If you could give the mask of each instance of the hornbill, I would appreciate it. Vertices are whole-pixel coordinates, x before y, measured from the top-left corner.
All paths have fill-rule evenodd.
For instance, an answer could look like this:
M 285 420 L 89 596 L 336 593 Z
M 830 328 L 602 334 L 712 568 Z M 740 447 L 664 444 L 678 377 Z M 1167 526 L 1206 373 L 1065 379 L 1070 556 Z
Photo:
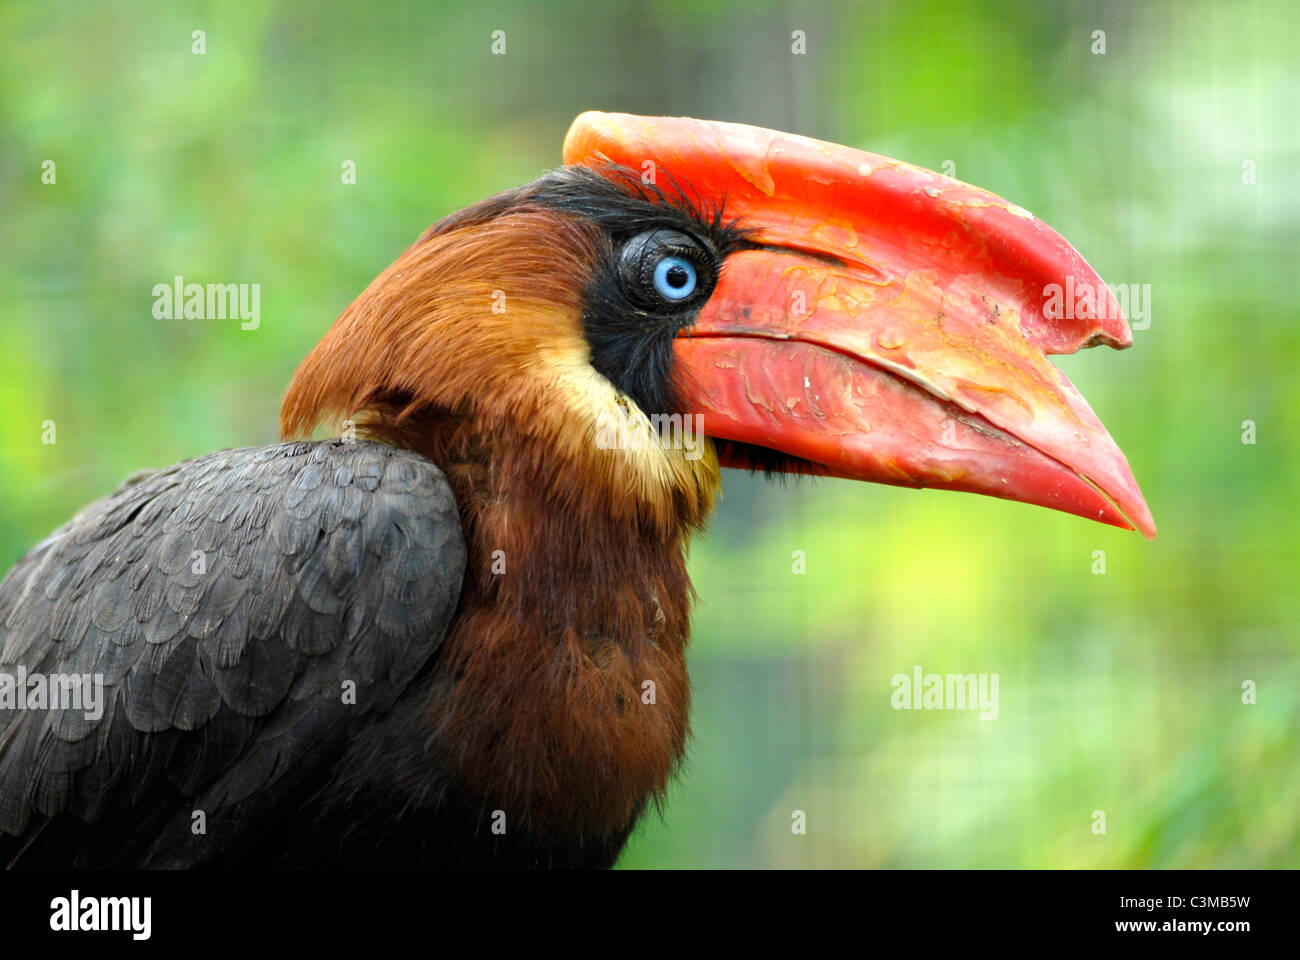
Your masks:
M 692 594 L 684 550 L 714 509 L 722 466 L 968 491 L 1046 506 L 1154 536 L 1154 524 L 1120 449 L 1048 356 L 1098 344 L 1128 348 L 1132 337 L 1112 293 L 1063 237 L 1022 209 L 981 189 L 880 155 L 745 125 L 585 112 L 568 131 L 562 167 L 436 222 L 349 306 L 298 368 L 282 404 L 280 444 L 219 452 L 131 478 L 24 555 L 0 586 L 0 810 L 0 856 L 8 866 L 386 865 L 608 867 L 640 816 L 664 792 L 687 742 L 689 694 L 684 656 Z M 707 439 L 693 451 L 671 427 L 699 416 Z M 1052 307 L 1052 286 L 1090 293 Z M 317 427 L 343 424 L 339 438 L 310 441 Z

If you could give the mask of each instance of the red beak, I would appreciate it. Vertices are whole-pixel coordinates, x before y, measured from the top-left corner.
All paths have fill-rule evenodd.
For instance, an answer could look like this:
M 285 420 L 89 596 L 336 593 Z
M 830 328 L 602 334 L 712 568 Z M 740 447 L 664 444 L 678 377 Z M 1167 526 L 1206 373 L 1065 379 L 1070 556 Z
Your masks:
M 587 112 L 576 119 L 565 141 L 564 161 L 600 169 L 608 160 L 650 177 L 671 197 L 676 184 L 702 197 L 725 198 L 727 218 L 738 218 L 761 247 L 732 253 L 698 321 L 677 340 L 676 355 L 691 412 L 702 413 L 708 435 L 774 449 L 815 463 L 830 475 L 897 485 L 965 490 L 1050 507 L 1155 536 L 1154 523 L 1124 456 L 1080 394 L 1046 357 L 1101 343 L 1125 349 L 1132 336 L 1111 291 L 1063 237 L 1022 209 L 988 192 L 899 161 L 842 146 L 739 124 Z M 1062 303 L 1066 291 L 1088 291 L 1075 302 Z

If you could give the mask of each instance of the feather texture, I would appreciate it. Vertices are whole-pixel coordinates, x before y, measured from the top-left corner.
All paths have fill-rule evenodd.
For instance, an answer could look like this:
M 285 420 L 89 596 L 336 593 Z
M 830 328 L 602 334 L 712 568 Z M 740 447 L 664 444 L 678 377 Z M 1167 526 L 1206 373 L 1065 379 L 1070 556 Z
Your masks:
M 116 838 L 103 829 L 81 858 L 84 863 L 185 864 L 220 858 L 242 835 L 241 804 L 256 793 L 291 800 L 294 791 L 262 789 L 285 778 L 320 774 L 314 764 L 341 749 L 350 723 L 380 721 L 443 639 L 459 598 L 466 555 L 454 498 L 438 467 L 416 454 L 373 442 L 327 441 L 219 452 L 132 479 L 31 550 L 0 584 L 0 673 L 87 674 L 103 681 L 102 716 L 83 709 L 0 709 L 0 854 L 6 862 L 39 860 L 41 830 L 50 818 L 96 821 L 113 807 L 158 804 L 154 823 L 125 821 L 134 831 Z M 190 830 L 194 809 L 207 816 L 206 835 Z

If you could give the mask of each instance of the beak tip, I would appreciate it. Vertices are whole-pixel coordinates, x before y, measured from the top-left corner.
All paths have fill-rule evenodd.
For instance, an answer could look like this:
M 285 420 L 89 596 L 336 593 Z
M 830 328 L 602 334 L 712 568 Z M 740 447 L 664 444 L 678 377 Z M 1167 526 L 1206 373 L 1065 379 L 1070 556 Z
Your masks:
M 1135 486 L 1135 496 L 1127 497 L 1122 501 L 1117 503 L 1129 529 L 1136 530 L 1149 541 L 1155 541 L 1157 529 L 1151 513 L 1140 492 L 1136 492 Z

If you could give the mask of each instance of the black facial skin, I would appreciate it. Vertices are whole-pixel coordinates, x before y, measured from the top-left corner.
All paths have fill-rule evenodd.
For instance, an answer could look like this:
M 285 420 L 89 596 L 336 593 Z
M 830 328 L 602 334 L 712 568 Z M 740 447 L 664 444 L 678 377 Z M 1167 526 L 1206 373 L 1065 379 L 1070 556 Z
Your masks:
M 599 173 L 577 166 L 554 171 L 531 185 L 536 191 L 529 200 L 585 217 L 600 226 L 610 241 L 585 292 L 584 333 L 590 347 L 593 366 L 646 413 L 683 413 L 681 374 L 674 366 L 673 341 L 681 330 L 692 325 L 712 293 L 727 256 L 737 250 L 762 248 L 740 222 L 723 218 L 725 202 L 705 203 L 660 169 L 658 177 L 669 185 L 667 189 L 645 184 L 635 170 L 611 165 Z M 822 466 L 763 446 L 715 440 L 720 456 L 734 466 L 784 480 L 791 476 L 825 474 Z M 697 269 L 696 291 L 683 301 L 673 302 L 655 293 L 645 278 L 658 254 L 685 255 Z M 686 243 L 669 242 L 671 238 L 682 238 Z
M 693 324 L 713 290 L 727 254 L 748 245 L 745 232 L 734 223 L 725 223 L 720 207 L 706 207 L 673 182 L 668 191 L 643 183 L 639 175 L 627 168 L 613 167 L 599 173 L 578 166 L 555 171 L 535 183 L 531 201 L 580 216 L 598 225 L 607 239 L 584 294 L 583 330 L 590 348 L 592 366 L 647 414 L 680 412 L 679 391 L 673 371 L 673 341 L 680 330 Z M 650 278 L 658 259 L 669 255 L 686 257 L 696 269 L 696 291 L 683 301 L 672 301 L 656 293 Z
M 685 412 L 680 398 L 686 394 L 674 364 L 673 342 L 679 332 L 693 324 L 712 293 L 727 256 L 740 249 L 761 249 L 741 223 L 724 219 L 725 201 L 704 201 L 661 169 L 657 175 L 667 188 L 645 183 L 635 170 L 611 164 L 599 172 L 583 167 L 566 167 L 549 172 L 530 184 L 501 194 L 434 224 L 425 236 L 493 217 L 520 206 L 541 206 L 581 217 L 597 225 L 606 239 L 584 294 L 583 327 L 593 367 L 648 415 Z M 733 465 L 774 475 L 825 473 L 819 465 L 767 448 L 729 441 L 715 441 L 721 454 Z M 696 268 L 697 287 L 689 297 L 676 302 L 657 294 L 649 281 L 655 261 L 662 255 L 686 256 Z

